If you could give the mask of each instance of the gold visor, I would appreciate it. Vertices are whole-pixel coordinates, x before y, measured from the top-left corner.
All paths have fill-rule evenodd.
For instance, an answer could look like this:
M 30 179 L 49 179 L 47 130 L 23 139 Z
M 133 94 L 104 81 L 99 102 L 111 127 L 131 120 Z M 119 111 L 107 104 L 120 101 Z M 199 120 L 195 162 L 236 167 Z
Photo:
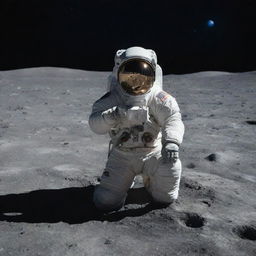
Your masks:
M 132 59 L 122 64 L 120 68 L 119 69 L 118 76 L 118 80 L 124 91 L 131 95 L 141 95 L 147 93 L 153 85 L 155 78 L 155 72 L 151 64 L 144 60 L 140 59 Z

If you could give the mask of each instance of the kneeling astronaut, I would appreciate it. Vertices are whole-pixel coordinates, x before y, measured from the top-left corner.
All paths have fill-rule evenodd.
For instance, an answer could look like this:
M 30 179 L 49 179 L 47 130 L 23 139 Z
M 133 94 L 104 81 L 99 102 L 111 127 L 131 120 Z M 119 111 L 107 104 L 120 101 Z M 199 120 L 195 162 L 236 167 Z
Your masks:
M 157 58 L 154 51 L 140 47 L 132 47 L 125 50 L 117 50 L 115 57 L 115 65 L 112 73 L 109 77 L 109 85 L 108 92 L 93 104 L 92 112 L 89 118 L 89 123 L 91 130 L 98 134 L 104 134 L 109 133 L 111 138 L 109 155 L 105 169 L 102 175 L 100 184 L 95 189 L 93 199 L 96 207 L 101 210 L 107 212 L 120 209 L 124 204 L 128 190 L 132 185 L 136 175 L 142 175 L 145 187 L 152 197 L 153 201 L 158 203 L 169 204 L 177 199 L 182 168 L 178 153 L 179 147 L 182 142 L 184 131 L 184 126 L 182 121 L 179 107 L 174 97 L 162 90 L 162 72 L 161 68 L 157 63 Z

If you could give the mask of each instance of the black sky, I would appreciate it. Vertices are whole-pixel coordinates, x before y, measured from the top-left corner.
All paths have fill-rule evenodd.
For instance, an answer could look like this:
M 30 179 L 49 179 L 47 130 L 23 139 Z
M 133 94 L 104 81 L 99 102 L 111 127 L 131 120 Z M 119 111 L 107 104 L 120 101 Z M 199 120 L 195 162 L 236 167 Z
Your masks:
M 127 1 L 105 0 L 97 1 L 67 0 L 0 0 L 0 11 L 1 36 L 0 45 L 0 70 L 39 66 L 56 66 L 76 68 L 90 70 L 111 70 L 113 66 L 113 58 L 116 50 L 136 45 L 154 49 L 158 56 L 159 62 L 165 73 L 188 73 L 206 70 L 245 71 L 256 70 L 256 41 L 255 37 L 256 31 L 255 22 L 256 5 L 254 0 L 213 1 L 209 0 L 200 0 L 196 1 L 180 0 L 173 1 L 169 0 L 145 1 L 131 0 Z M 206 22 L 210 19 L 215 22 L 215 27 L 208 27 Z

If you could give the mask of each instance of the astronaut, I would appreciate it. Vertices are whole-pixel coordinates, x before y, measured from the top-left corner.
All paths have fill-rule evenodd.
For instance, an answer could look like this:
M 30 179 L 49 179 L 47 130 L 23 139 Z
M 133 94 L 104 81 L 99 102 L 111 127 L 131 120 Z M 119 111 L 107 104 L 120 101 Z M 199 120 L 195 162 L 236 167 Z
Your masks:
M 184 133 L 184 126 L 181 117 L 181 113 L 175 98 L 162 89 L 162 72 L 161 68 L 157 63 L 157 57 L 154 51 L 140 47 L 131 47 L 125 50 L 117 50 L 115 57 L 115 64 L 113 71 L 109 77 L 108 92 L 93 104 L 92 111 L 89 118 L 89 124 L 92 131 L 98 134 L 104 134 L 109 133 L 111 139 L 108 159 L 106 166 L 102 175 L 100 184 L 96 186 L 93 197 L 94 204 L 100 210 L 104 212 L 119 210 L 124 204 L 128 191 L 132 184 L 136 175 L 142 175 L 144 186 L 151 196 L 153 202 L 170 205 L 178 196 L 182 168 L 179 156 L 179 147 L 182 142 Z

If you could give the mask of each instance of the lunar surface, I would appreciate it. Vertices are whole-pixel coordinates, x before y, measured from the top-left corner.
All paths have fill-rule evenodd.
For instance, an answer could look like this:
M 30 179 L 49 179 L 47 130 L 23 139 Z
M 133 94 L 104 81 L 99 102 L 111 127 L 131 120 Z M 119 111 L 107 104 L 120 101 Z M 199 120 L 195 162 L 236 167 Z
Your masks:
M 0 256 L 14 255 L 25 256 L 60 256 L 137 255 L 146 256 L 167 255 L 256 256 L 256 250 L 256 87 L 256 72 L 236 73 L 214 72 L 204 72 L 182 75 L 164 75 L 164 89 L 176 98 L 180 106 L 186 130 L 184 140 L 180 150 L 180 156 L 183 166 L 183 170 L 179 200 L 167 208 L 153 208 L 149 202 L 149 197 L 142 185 L 140 176 L 137 178 L 135 187 L 129 191 L 126 204 L 120 211 L 103 215 L 96 211 L 92 203 L 92 194 L 96 183 L 103 170 L 107 158 L 108 144 L 108 135 L 96 135 L 89 129 L 88 120 L 93 102 L 106 92 L 107 77 L 110 72 L 91 72 L 59 68 L 33 68 L 0 72 Z

